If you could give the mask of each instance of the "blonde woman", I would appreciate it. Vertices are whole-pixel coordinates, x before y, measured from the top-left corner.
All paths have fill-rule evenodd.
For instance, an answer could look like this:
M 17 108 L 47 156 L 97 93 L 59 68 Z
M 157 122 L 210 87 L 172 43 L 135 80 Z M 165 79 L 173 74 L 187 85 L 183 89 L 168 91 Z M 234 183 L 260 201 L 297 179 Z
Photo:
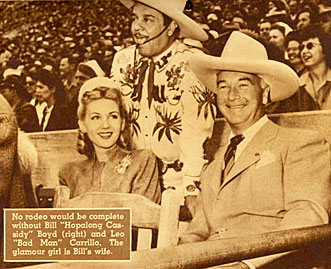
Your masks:
M 60 184 L 68 186 L 71 191 L 71 198 L 90 191 L 133 193 L 143 195 L 156 203 L 160 202 L 161 196 L 156 159 L 152 152 L 148 150 L 143 150 L 129 151 L 124 149 L 124 141 L 123 137 L 126 132 L 126 123 L 125 121 L 126 113 L 123 106 L 120 92 L 112 86 L 110 79 L 103 77 L 96 77 L 85 82 L 81 88 L 79 94 L 79 100 L 78 115 L 80 131 L 83 135 L 82 143 L 78 143 L 78 151 L 88 157 L 86 160 L 65 164 L 59 172 Z

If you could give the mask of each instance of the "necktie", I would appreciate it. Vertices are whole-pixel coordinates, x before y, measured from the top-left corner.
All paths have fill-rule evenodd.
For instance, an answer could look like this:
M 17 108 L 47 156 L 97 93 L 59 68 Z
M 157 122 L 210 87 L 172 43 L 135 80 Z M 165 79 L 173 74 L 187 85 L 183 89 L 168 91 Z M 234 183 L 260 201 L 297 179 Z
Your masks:
M 47 106 L 46 106 L 43 111 L 43 115 L 41 123 L 41 127 L 44 132 L 44 127 L 46 116 L 48 112 Z
M 153 94 L 154 82 L 154 78 L 155 64 L 152 58 L 150 62 L 150 67 L 148 77 L 148 100 L 149 108 L 150 108 L 152 100 Z
M 141 100 L 142 92 L 142 88 L 145 77 L 146 71 L 148 67 L 148 61 L 146 60 L 144 60 L 141 65 L 139 69 L 139 76 L 137 85 L 134 88 L 134 92 L 133 90 L 132 97 L 131 95 L 133 101 L 137 101 L 140 102 Z
M 132 95 L 133 102 L 134 101 L 138 101 L 140 102 L 142 94 L 142 90 L 143 84 L 148 66 L 148 61 L 144 60 L 139 70 L 139 77 L 138 82 Z M 154 83 L 154 79 L 155 63 L 154 62 L 151 58 L 150 61 L 149 70 L 147 83 L 148 93 L 147 91 L 148 96 L 148 100 L 149 108 L 150 108 L 152 100 L 153 94 Z
M 230 143 L 225 153 L 224 158 L 224 169 L 222 170 L 221 185 L 222 185 L 224 178 L 229 172 L 234 164 L 235 160 L 235 155 L 237 147 L 237 146 L 244 138 L 244 136 L 242 135 L 238 135 L 232 138 L 231 137 Z

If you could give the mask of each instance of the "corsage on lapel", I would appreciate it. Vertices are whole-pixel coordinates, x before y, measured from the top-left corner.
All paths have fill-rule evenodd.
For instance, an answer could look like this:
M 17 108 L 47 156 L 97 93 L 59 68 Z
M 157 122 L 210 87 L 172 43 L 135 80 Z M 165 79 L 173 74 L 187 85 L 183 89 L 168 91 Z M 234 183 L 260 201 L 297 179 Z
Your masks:
M 263 152 L 261 156 L 261 159 L 257 162 L 256 169 L 260 168 L 268 164 L 275 162 L 275 156 L 274 154 L 269 151 L 271 150 L 267 150 L 263 151 Z
M 130 154 L 128 155 L 126 155 L 115 167 L 116 171 L 121 175 L 123 175 L 125 172 L 128 166 L 129 167 L 131 164 L 131 160 L 132 158 Z

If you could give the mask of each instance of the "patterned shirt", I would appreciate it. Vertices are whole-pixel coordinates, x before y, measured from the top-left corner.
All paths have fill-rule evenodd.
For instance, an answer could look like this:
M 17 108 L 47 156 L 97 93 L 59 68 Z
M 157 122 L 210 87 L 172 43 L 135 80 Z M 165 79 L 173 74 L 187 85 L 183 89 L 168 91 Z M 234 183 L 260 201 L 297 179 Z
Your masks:
M 169 48 L 160 55 L 152 58 L 143 57 L 139 54 L 135 45 L 119 51 L 114 58 L 111 73 L 111 78 L 121 90 L 129 115 L 129 119 L 133 133 L 133 143 L 139 149 L 150 149 L 165 163 L 172 163 L 177 160 L 183 163 L 182 174 L 184 181 L 184 189 L 194 181 L 199 179 L 200 173 L 205 161 L 203 157 L 203 144 L 206 139 L 211 136 L 216 112 L 214 94 L 203 86 L 190 69 L 188 62 L 188 58 L 196 53 L 177 39 Z M 147 87 L 150 83 L 154 87 Z M 154 82 L 152 70 L 154 69 Z

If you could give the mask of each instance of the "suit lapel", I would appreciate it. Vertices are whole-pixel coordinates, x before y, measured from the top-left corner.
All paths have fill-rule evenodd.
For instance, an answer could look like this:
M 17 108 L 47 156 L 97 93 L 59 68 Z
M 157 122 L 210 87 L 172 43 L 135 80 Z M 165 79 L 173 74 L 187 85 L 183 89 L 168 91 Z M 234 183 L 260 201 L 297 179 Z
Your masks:
M 226 145 L 222 145 L 215 154 L 215 156 L 214 160 L 207 169 L 208 169 L 208 172 L 205 178 L 212 186 L 212 188 L 215 192 L 217 194 L 220 188 L 221 176 L 222 169 L 224 156 L 226 149 Z
M 229 173 L 225 178 L 221 188 L 223 188 L 226 184 L 232 180 L 240 173 L 246 169 L 253 164 L 260 160 L 263 151 L 266 150 L 268 142 L 276 137 L 278 129 L 276 125 L 270 121 L 261 128 L 249 143 L 241 154 L 240 156 L 233 166 Z

